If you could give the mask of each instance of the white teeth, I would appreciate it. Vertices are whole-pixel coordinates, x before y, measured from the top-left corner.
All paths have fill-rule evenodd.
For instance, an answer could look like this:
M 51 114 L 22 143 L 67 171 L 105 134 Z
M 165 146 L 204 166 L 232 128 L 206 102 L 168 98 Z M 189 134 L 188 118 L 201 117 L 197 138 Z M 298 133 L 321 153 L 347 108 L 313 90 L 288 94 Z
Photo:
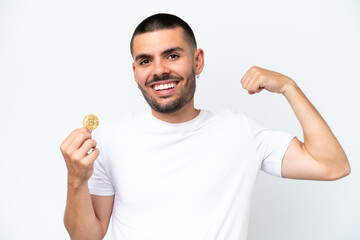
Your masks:
M 168 83 L 170 84 L 166 84 L 154 85 L 154 90 L 162 90 L 172 88 L 173 88 L 177 85 L 174 83 Z

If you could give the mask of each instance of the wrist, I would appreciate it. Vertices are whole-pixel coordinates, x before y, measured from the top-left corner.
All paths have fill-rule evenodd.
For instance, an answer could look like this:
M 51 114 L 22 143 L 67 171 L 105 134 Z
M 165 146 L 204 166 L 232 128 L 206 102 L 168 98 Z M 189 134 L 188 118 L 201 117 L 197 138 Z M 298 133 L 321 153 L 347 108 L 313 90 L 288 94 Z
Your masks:
M 88 188 L 88 181 L 87 179 L 79 178 L 72 176 L 68 175 L 68 183 L 67 181 L 68 188 L 76 190 L 84 188 Z
M 296 92 L 296 89 L 300 89 L 299 88 L 293 79 L 289 78 L 289 79 L 288 83 L 284 86 L 284 90 L 283 90 L 282 94 L 287 98 L 292 95 L 295 90 Z

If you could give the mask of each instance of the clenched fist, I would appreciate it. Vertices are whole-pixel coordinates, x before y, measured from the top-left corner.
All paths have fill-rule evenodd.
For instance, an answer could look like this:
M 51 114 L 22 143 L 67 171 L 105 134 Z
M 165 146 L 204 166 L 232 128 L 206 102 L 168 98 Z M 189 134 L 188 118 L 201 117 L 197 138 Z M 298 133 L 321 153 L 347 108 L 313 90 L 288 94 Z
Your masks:
M 242 87 L 247 90 L 249 94 L 258 93 L 264 89 L 265 89 L 271 92 L 279 93 L 283 94 L 288 86 L 294 81 L 292 79 L 282 74 L 255 66 L 252 66 L 243 77 L 241 80 Z
M 78 187 L 84 184 L 87 184 L 87 182 L 93 173 L 94 169 L 94 162 L 99 154 L 99 149 L 95 148 L 97 144 L 95 140 L 93 140 L 91 134 L 91 130 L 83 127 L 73 131 L 61 144 L 60 149 L 65 160 L 68 171 L 68 183 L 74 187 Z M 93 149 L 89 154 L 88 152 L 92 149 Z

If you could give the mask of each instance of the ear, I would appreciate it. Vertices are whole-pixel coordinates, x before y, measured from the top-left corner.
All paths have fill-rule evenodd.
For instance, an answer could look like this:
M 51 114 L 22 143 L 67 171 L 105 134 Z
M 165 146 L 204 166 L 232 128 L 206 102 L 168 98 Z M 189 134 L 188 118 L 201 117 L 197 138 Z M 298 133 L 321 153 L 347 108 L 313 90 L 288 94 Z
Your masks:
M 137 78 L 136 77 L 135 68 L 135 64 L 133 61 L 132 65 L 134 77 L 136 84 L 138 84 Z
M 204 51 L 200 48 L 196 50 L 194 54 L 195 71 L 196 76 L 197 75 L 201 73 L 203 69 L 204 65 Z

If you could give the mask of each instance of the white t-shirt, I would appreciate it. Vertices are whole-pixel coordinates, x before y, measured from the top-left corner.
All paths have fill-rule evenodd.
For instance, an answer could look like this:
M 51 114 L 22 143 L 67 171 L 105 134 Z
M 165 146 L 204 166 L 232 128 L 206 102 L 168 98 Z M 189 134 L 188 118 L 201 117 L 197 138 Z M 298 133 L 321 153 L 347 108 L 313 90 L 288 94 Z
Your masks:
M 226 110 L 216 113 L 201 109 L 200 115 L 190 121 L 177 124 L 166 123 L 154 117 L 149 111 L 127 115 L 119 121 L 106 124 L 94 132 L 94 138 L 98 143 L 100 154 L 94 165 L 94 172 L 88 184 L 91 194 L 104 196 L 115 195 L 112 217 L 112 238 L 122 240 L 201 240 L 246 240 L 252 193 L 259 170 L 281 177 L 281 161 L 293 136 L 288 133 L 270 130 L 247 118 L 244 114 Z

